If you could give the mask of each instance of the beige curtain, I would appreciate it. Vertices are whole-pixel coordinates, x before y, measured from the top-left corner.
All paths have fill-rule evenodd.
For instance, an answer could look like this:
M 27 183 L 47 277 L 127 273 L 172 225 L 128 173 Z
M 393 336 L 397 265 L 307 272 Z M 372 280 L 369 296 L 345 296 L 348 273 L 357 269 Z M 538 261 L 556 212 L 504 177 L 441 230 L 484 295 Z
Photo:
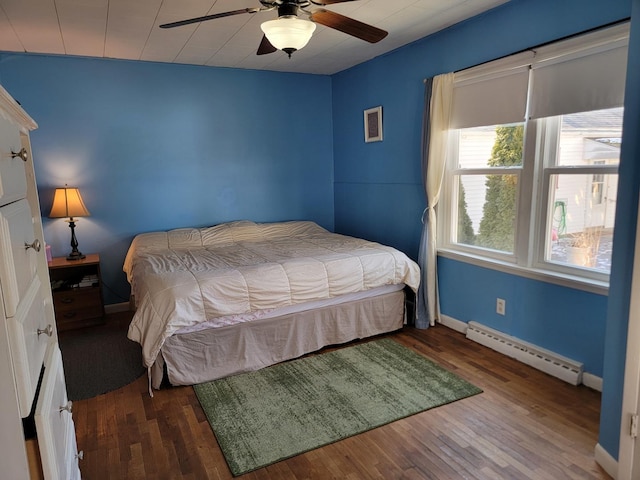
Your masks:
M 418 311 L 416 323 L 417 328 L 426 328 L 434 325 L 436 320 L 440 316 L 437 292 L 436 251 L 436 240 L 437 222 L 435 208 L 438 203 L 445 170 L 448 145 L 449 128 L 452 106 L 454 73 L 448 73 L 429 79 L 425 82 L 425 114 L 423 120 L 422 173 L 427 207 L 422 217 L 423 227 L 419 255 L 419 262 L 422 272 L 422 283 L 418 297 Z

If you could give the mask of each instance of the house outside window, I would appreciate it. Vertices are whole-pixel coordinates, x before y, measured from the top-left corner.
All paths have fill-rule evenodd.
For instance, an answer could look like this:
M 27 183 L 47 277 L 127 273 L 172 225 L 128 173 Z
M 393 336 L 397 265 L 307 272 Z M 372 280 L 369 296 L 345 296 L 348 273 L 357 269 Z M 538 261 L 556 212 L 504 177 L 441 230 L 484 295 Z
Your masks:
M 556 264 L 583 268 L 606 274 L 610 272 L 611 252 L 616 204 L 618 178 L 617 171 L 620 155 L 623 108 L 614 108 L 566 115 L 558 119 L 550 119 L 546 121 L 549 131 L 550 142 L 558 143 L 557 155 L 547 160 L 550 164 L 543 172 L 544 187 L 548 189 L 549 206 L 554 206 L 558 200 L 563 199 L 565 203 L 564 218 L 560 219 L 550 211 L 550 220 L 547 224 L 544 261 Z
M 455 253 L 494 263 L 606 284 L 610 270 L 622 129 L 624 86 L 628 26 L 624 25 L 544 47 L 528 56 L 527 52 L 456 74 L 448 164 L 439 211 L 440 219 L 439 244 L 441 251 Z
M 593 174 L 591 186 L 591 192 L 593 205 L 602 205 L 605 198 L 604 195 L 604 191 L 606 187 L 605 182 L 605 177 L 603 173 Z M 594 161 L 594 165 L 603 165 L 606 163 L 603 161 Z M 619 153 L 618 156 L 619 159 Z

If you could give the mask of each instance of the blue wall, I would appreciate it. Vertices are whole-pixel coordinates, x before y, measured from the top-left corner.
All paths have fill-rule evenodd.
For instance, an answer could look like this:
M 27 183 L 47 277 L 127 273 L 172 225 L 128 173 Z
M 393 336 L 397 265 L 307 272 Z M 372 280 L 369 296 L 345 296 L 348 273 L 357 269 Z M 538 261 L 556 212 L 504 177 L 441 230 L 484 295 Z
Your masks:
M 242 218 L 264 221 L 305 218 L 331 229 L 394 245 L 416 258 L 424 204 L 419 157 L 424 77 L 457 70 L 629 17 L 632 4 L 636 18 L 640 16 L 640 0 L 512 0 L 507 4 L 434 35 L 331 77 L 118 61 L 11 54 L 0 55 L 0 82 L 41 125 L 31 136 L 43 212 L 50 208 L 52 189 L 67 182 L 80 187 L 92 216 L 78 222 L 77 231 L 82 251 L 102 254 L 105 279 L 114 292 L 106 291 L 108 304 L 127 299 L 129 291 L 120 267 L 132 235 L 144 231 L 210 224 Z M 613 457 L 617 456 L 632 257 L 640 173 L 638 138 L 627 134 L 623 144 L 610 294 L 607 298 L 440 258 L 442 312 L 460 320 L 476 320 L 585 363 L 587 371 L 604 377 L 600 443 Z M 640 44 L 637 21 L 633 25 L 625 116 L 625 132 L 640 131 Z M 383 105 L 384 142 L 363 143 L 363 109 Z M 55 256 L 68 252 L 69 231 L 63 220 L 45 220 L 45 240 L 53 246 Z M 507 316 L 495 315 L 495 297 L 507 299 Z
M 76 230 L 82 253 L 100 252 L 107 304 L 127 300 L 129 291 L 121 266 L 132 236 L 141 232 L 191 226 L 204 226 L 237 219 L 264 221 L 310 219 L 333 230 L 333 158 L 330 77 L 164 64 L 46 56 L 4 54 L 0 56 L 0 82 L 40 125 L 31 137 L 43 215 L 50 211 L 54 188 L 67 183 L 79 187 L 92 217 L 79 219 Z M 45 241 L 52 245 L 54 257 L 69 253 L 70 230 L 63 219 L 44 219 Z
M 625 110 L 623 124 L 623 143 L 621 149 L 621 161 L 619 169 L 618 206 L 615 219 L 616 227 L 614 238 L 605 345 L 604 377 L 605 381 L 601 406 L 600 443 L 610 453 L 616 457 L 619 449 L 619 437 L 621 420 L 627 336 L 633 267 L 640 184 L 640 139 L 638 135 L 640 131 L 640 0 L 632 0 L 633 7 L 628 66 L 625 93 Z
M 630 17 L 632 0 L 563 0 L 513 0 L 504 5 L 391 53 L 333 76 L 335 185 L 335 225 L 337 231 L 388 242 L 404 250 L 415 258 L 418 250 L 421 213 L 425 205 L 420 182 L 420 136 L 424 78 L 465 68 Z M 612 456 L 617 457 L 622 383 L 628 302 L 629 255 L 633 252 L 634 227 L 637 210 L 637 166 L 631 164 L 640 154 L 637 148 L 627 148 L 626 158 L 621 161 L 621 172 L 610 298 L 502 273 L 442 258 L 438 261 L 442 312 L 463 321 L 475 320 L 582 362 L 588 372 L 605 377 L 600 443 Z M 383 106 L 384 142 L 365 144 L 362 137 L 362 110 L 377 105 Z M 495 314 L 495 300 L 498 296 L 507 300 L 507 315 L 502 317 Z M 626 115 L 637 116 L 640 106 L 628 100 Z M 637 61 L 632 70 L 636 77 L 630 88 L 639 89 Z M 625 123 L 625 131 L 638 132 L 637 121 L 631 128 Z
M 600 377 L 603 373 L 605 322 L 607 297 L 509 274 L 441 257 L 438 262 L 439 284 L 442 313 L 462 321 L 475 321 L 583 363 L 585 371 Z M 506 302 L 506 315 L 496 314 L 496 298 L 503 298 Z

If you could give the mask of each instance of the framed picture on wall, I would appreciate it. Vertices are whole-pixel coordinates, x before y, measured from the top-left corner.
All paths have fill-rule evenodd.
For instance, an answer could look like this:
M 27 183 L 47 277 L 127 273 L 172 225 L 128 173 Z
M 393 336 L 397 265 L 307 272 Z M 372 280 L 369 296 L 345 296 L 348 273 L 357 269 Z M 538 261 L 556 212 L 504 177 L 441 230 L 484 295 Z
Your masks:
M 374 142 L 383 140 L 382 121 L 382 107 L 378 106 L 370 109 L 364 110 L 364 125 L 365 143 Z

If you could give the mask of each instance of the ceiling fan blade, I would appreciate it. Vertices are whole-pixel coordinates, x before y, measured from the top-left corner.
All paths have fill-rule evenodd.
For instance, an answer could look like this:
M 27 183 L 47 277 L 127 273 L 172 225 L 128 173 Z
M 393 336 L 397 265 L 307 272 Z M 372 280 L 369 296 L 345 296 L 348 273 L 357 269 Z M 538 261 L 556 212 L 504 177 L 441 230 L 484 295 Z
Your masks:
M 159 27 L 164 29 L 177 27 L 214 19 L 226 17 L 240 14 L 249 13 L 256 13 L 262 10 L 259 8 L 246 8 L 243 9 L 225 12 L 193 18 L 175 22 L 159 25 Z
M 370 43 L 374 43 L 378 42 L 387 36 L 388 32 L 375 27 L 337 13 L 323 9 L 319 9 L 310 14 L 310 19 L 315 22 L 361 39 Z
M 353 1 L 357 1 L 355 0 L 310 0 L 312 4 L 319 5 L 328 5 Z
M 257 51 L 257 55 L 263 55 L 272 53 L 277 51 L 277 48 L 273 46 L 264 34 L 261 42 Z

